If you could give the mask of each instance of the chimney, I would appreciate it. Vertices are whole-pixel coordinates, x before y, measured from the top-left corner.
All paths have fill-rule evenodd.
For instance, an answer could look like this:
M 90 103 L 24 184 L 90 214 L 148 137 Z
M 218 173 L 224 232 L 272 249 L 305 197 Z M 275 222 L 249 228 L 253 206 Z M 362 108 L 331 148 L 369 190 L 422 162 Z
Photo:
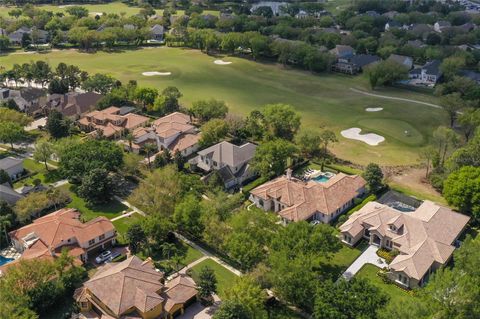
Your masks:
M 287 168 L 286 172 L 286 176 L 288 180 L 291 180 L 292 176 L 292 170 L 291 168 Z

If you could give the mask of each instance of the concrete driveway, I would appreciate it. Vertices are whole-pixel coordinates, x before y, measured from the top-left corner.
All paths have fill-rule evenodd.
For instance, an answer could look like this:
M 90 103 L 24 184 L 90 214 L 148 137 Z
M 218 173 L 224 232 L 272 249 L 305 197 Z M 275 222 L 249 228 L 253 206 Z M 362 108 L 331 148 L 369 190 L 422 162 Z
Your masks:
M 195 302 L 197 303 L 193 304 L 186 309 L 183 315 L 182 315 L 176 318 L 179 319 L 210 319 L 212 318 L 214 313 L 219 306 L 220 304 L 220 300 L 218 296 L 214 295 L 214 303 L 212 306 L 206 307 L 202 306 L 200 302 Z
M 350 280 L 366 263 L 372 264 L 380 268 L 386 267 L 388 265 L 385 260 L 377 255 L 376 253 L 380 247 L 374 245 L 370 245 L 348 268 L 342 275 L 346 280 Z

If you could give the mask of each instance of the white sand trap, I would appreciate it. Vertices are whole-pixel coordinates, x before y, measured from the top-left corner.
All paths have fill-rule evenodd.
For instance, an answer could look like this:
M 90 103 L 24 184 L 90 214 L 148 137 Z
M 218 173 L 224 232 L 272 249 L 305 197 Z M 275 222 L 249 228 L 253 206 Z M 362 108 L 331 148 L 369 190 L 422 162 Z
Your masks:
M 214 63 L 218 65 L 228 65 L 232 63 L 232 62 L 220 60 L 215 60 Z
M 360 134 L 361 130 L 360 128 L 352 128 L 345 130 L 341 131 L 341 135 L 346 138 L 351 139 L 358 140 L 367 143 L 368 145 L 375 146 L 384 141 L 385 139 L 384 137 L 373 133 L 364 134 Z
M 68 5 L 63 5 L 57 7 L 59 8 L 65 8 L 73 6 L 72 4 Z
M 167 76 L 171 75 L 171 72 L 163 72 L 152 71 L 148 72 L 143 72 L 142 75 L 147 76 Z
M 383 110 L 383 108 L 381 107 L 374 107 L 376 108 L 369 107 L 371 108 L 366 108 L 365 111 L 370 112 L 378 112 Z
M 103 13 L 101 12 L 90 12 L 90 15 L 99 16 L 103 16 Z

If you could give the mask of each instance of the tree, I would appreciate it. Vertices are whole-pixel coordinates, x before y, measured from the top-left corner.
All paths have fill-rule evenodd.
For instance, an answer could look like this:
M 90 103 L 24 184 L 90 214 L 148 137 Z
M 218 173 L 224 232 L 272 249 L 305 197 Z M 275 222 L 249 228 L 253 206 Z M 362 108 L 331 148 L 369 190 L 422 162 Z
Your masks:
M 225 120 L 221 119 L 212 119 L 207 122 L 203 125 L 201 129 L 202 133 L 199 143 L 202 148 L 210 146 L 219 142 L 225 138 L 229 132 L 229 128 L 228 124 Z
M 198 294 L 200 298 L 204 301 L 208 302 L 214 293 L 215 294 L 217 291 L 217 280 L 213 269 L 207 266 L 205 266 L 200 270 L 199 277 L 197 284 L 198 288 Z
M 42 141 L 37 142 L 35 146 L 35 150 L 33 156 L 35 160 L 39 162 L 43 162 L 47 171 L 49 170 L 48 163 L 48 161 L 54 153 L 54 149 L 53 144 L 45 140 L 40 140 Z
M 1 35 L 0 38 L 0 52 L 7 51 L 10 46 L 10 42 L 9 38 L 3 35 Z
M 2 244 L 2 240 L 0 239 L 0 247 L 4 247 L 8 246 L 8 238 L 7 229 L 12 226 L 12 224 L 11 217 L 8 215 L 4 215 L 3 212 L 1 216 L 0 214 L 0 231 L 4 233 L 1 235 L 0 238 L 4 237 L 3 236 L 3 234 L 5 235 L 5 245 Z
M 263 143 L 257 147 L 255 154 L 251 163 L 253 169 L 261 175 L 267 177 L 281 174 L 287 167 L 287 160 L 293 157 L 296 151 L 295 145 L 283 139 L 276 139 Z
M 366 71 L 372 89 L 380 85 L 391 85 L 400 80 L 406 79 L 408 76 L 408 69 L 402 65 L 394 61 L 386 60 L 369 67 Z
M 148 214 L 159 214 L 167 218 L 170 218 L 174 212 L 176 203 L 182 198 L 182 182 L 181 173 L 179 173 L 173 165 L 169 165 L 149 173 L 144 180 L 142 180 L 137 188 L 133 192 L 129 198 L 129 202 Z
M 271 104 L 265 106 L 262 112 L 264 118 L 264 122 L 266 126 L 267 132 L 271 138 L 280 138 L 292 141 L 301 124 L 301 118 L 299 114 L 289 105 L 283 104 Z
M 9 143 L 13 151 L 14 147 L 14 143 L 18 142 L 25 138 L 25 134 L 24 130 L 22 126 L 16 123 L 12 122 L 0 122 L 0 141 L 5 143 Z
M 116 86 L 117 80 L 110 76 L 105 74 L 101 74 L 97 73 L 92 76 L 88 77 L 82 84 L 83 89 L 89 92 L 96 92 L 104 95 L 110 93 L 111 90 Z
M 364 177 L 371 192 L 376 193 L 383 189 L 384 185 L 383 180 L 384 175 L 381 169 L 378 165 L 374 163 L 369 163 L 365 169 L 363 176 Z
M 90 204 L 94 205 L 108 202 L 112 199 L 113 195 L 114 187 L 113 183 L 108 171 L 102 168 L 96 168 L 86 173 L 86 175 L 82 178 L 82 182 L 78 189 L 78 194 L 83 198 Z
M 452 129 L 456 119 L 457 119 L 458 113 L 461 109 L 465 108 L 465 103 L 461 97 L 458 93 L 454 93 L 452 94 L 446 95 L 442 97 L 440 103 L 443 108 L 448 115 L 450 120 L 450 126 Z
M 301 154 L 304 158 L 312 158 L 320 155 L 320 148 L 321 138 L 319 134 L 310 130 L 303 130 L 296 138 L 296 144 L 298 147 Z
M 323 153 L 325 157 L 327 156 L 328 152 L 328 145 L 332 143 L 338 142 L 337 138 L 334 132 L 330 130 L 324 130 L 320 133 L 320 137 L 321 143 L 323 146 Z
M 163 115 L 164 114 L 168 114 L 179 110 L 179 99 L 183 96 L 181 92 L 176 87 L 170 86 L 163 90 L 161 94 L 155 101 L 153 108 L 154 110 L 159 112 Z
M 265 309 L 265 301 L 267 296 L 265 291 L 249 276 L 244 276 L 236 278 L 235 282 L 231 288 L 226 290 L 225 293 L 226 297 L 224 298 L 228 301 L 232 301 L 239 302 L 248 313 L 248 318 L 255 319 L 260 319 L 267 318 L 267 313 Z
M 84 17 L 88 17 L 89 10 L 84 7 L 80 6 L 69 6 L 68 8 L 67 6 L 66 12 L 74 16 L 79 19 Z
M 53 110 L 49 113 L 46 124 L 46 128 L 49 133 L 53 138 L 57 139 L 69 136 L 70 132 L 70 122 L 66 119 L 63 118 L 63 114 L 57 110 Z
M 60 160 L 59 163 L 59 167 L 62 173 L 71 181 L 78 184 L 87 173 L 98 168 L 104 169 L 109 172 L 115 171 L 123 165 L 123 152 L 118 145 L 113 142 L 102 140 L 96 140 L 88 139 L 80 143 L 68 145 L 59 153 Z
M 9 108 L 1 108 L 0 111 L 0 122 L 14 122 L 17 124 L 21 126 L 26 126 L 33 122 L 33 118 L 30 117 L 25 114 Z
M 425 166 L 426 170 L 425 178 L 428 178 L 430 170 L 433 160 L 438 154 L 435 148 L 431 146 L 428 146 L 422 150 L 420 154 L 420 158 Z
M 32 216 L 39 213 L 48 208 L 52 206 L 50 201 L 47 196 L 46 192 L 33 192 L 24 197 L 17 201 L 14 208 L 17 218 L 20 222 L 24 222 L 30 220 Z
M 199 199 L 194 194 L 188 194 L 175 208 L 173 219 L 179 229 L 188 233 L 198 238 L 201 237 L 204 228 L 202 223 L 200 219 L 201 217 L 201 207 Z
M 463 132 L 466 142 L 468 142 L 476 130 L 480 125 L 480 109 L 468 108 L 463 111 L 458 117 L 458 121 L 461 125 L 461 129 Z
M 11 185 L 12 185 L 12 182 L 10 176 L 5 170 L 1 169 L 0 170 L 0 184 L 4 184 L 7 183 Z
M 135 92 L 135 98 L 138 102 L 142 104 L 144 109 L 146 109 L 148 105 L 149 106 L 153 105 L 158 95 L 158 91 L 157 90 L 153 88 L 141 87 L 137 87 L 137 88 Z
M 454 130 L 443 126 L 439 126 L 433 133 L 434 142 L 438 147 L 438 152 L 440 163 L 439 161 L 439 166 L 443 166 L 448 153 L 450 149 L 457 145 L 458 141 L 458 137 Z
M 203 123 L 215 118 L 224 118 L 228 112 L 228 108 L 225 102 L 213 99 L 209 100 L 204 100 L 198 101 L 193 103 L 192 107 L 190 108 L 190 112 Z
M 480 168 L 478 167 L 465 166 L 450 174 L 444 183 L 443 194 L 449 204 L 459 208 L 459 210 L 463 213 L 471 215 L 477 220 L 480 216 Z
M 147 242 L 147 238 L 145 233 L 140 223 L 134 223 L 129 226 L 127 231 L 126 234 L 126 239 L 129 245 L 130 250 L 132 254 L 135 254 L 141 251 L 143 247 L 146 243 Z
M 353 278 L 349 281 L 342 279 L 337 283 L 330 281 L 321 282 L 317 291 L 315 298 L 314 318 L 319 319 L 339 319 L 362 318 L 370 318 L 375 319 L 379 310 L 385 306 L 388 300 L 388 296 L 375 286 L 374 286 L 364 279 Z
M 452 79 L 465 65 L 466 61 L 465 62 L 465 57 L 459 56 L 450 56 L 452 57 L 445 58 L 442 62 L 440 66 L 440 69 L 447 81 Z
M 251 319 L 249 311 L 246 308 L 240 301 L 234 300 L 224 300 L 221 304 L 217 311 L 213 314 L 213 319 Z
M 148 163 L 148 168 L 151 169 L 151 157 L 153 152 L 157 151 L 157 145 L 156 145 L 152 143 L 148 143 L 144 145 L 143 148 L 142 148 L 146 155 Z

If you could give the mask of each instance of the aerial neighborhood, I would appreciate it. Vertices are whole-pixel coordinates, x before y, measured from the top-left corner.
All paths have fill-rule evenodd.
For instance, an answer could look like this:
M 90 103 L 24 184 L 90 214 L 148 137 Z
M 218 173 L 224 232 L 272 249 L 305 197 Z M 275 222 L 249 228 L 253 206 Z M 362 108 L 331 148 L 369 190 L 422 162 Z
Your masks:
M 266 1 L 234 2 L 192 0 L 96 1 L 6 0 L 0 3 L 0 319 L 300 319 L 479 318 L 480 208 L 480 4 L 471 0 L 372 0 Z

